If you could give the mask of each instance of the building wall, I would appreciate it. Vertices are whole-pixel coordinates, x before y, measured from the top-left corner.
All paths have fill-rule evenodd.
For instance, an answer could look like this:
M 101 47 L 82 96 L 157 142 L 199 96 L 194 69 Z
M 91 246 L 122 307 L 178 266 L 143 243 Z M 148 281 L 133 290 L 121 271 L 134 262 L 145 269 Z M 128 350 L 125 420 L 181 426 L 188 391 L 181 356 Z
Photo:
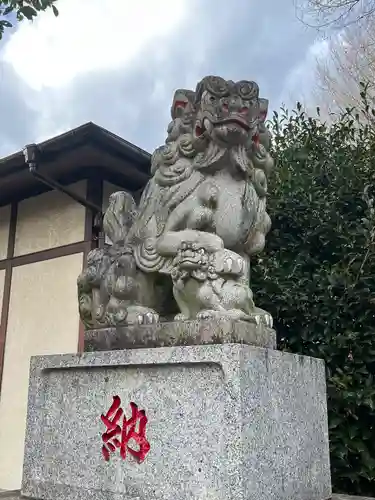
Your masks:
M 0 209 L 0 267 L 3 261 L 3 269 L 0 268 L 0 305 L 10 278 L 9 306 L 2 311 L 2 333 L 5 344 L 0 394 L 0 489 L 19 489 L 21 485 L 30 357 L 31 355 L 77 352 L 80 327 L 77 298 L 76 280 L 82 268 L 84 255 L 87 245 L 84 241 L 86 209 L 62 193 L 52 191 L 18 203 L 16 225 L 9 222 L 10 208 Z M 13 230 L 14 252 L 7 255 L 8 236 Z M 87 186 L 85 181 L 72 186 L 85 196 Z M 3 259 L 9 257 L 5 267 Z M 71 251 L 69 244 L 76 244 Z
M 10 215 L 11 208 L 9 205 L 4 207 L 0 207 L 0 260 L 7 258 L 8 240 L 9 231 Z
M 0 486 L 4 489 L 18 489 L 21 485 L 27 403 L 30 356 L 35 355 L 76 352 L 78 340 L 79 318 L 77 313 L 76 280 L 82 268 L 83 253 L 16 267 L 13 271 L 3 372 L 0 406 Z
M 18 204 L 17 224 L 14 255 L 17 256 L 70 244 L 80 241 L 84 239 L 85 208 L 73 200 L 63 193 L 54 191 L 50 191 L 39 196 L 27 199 Z M 86 191 L 86 181 L 70 186 L 70 189 L 74 190 L 84 196 Z

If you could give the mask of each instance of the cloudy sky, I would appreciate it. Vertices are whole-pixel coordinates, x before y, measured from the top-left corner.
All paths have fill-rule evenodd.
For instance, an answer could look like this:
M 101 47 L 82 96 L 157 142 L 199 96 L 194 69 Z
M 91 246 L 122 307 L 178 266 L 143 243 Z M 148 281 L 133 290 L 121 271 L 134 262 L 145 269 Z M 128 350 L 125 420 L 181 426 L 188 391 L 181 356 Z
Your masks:
M 44 140 L 89 121 L 93 121 L 150 152 L 164 141 L 172 96 L 175 88 L 194 88 L 198 80 L 210 73 L 231 79 L 255 79 L 260 86 L 262 96 L 270 99 L 270 108 L 277 109 L 282 102 L 289 103 L 300 96 L 313 81 L 312 68 L 320 43 L 314 30 L 307 28 L 296 19 L 293 0 L 112 0 L 59 0 L 57 4 L 61 15 L 56 19 L 52 13 L 43 13 L 34 23 L 22 22 L 0 42 L 0 157 L 13 153 L 28 143 Z

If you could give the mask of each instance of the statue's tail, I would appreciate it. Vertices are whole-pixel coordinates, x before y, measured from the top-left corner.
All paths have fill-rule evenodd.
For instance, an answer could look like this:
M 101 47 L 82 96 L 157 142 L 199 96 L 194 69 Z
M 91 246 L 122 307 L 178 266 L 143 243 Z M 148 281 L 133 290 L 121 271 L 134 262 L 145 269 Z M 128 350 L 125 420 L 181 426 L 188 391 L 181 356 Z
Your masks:
M 122 191 L 113 193 L 110 197 L 109 206 L 103 218 L 103 224 L 104 232 L 113 245 L 124 248 L 125 247 L 131 248 L 137 267 L 142 271 L 147 273 L 159 271 L 165 263 L 165 259 L 159 255 L 155 248 L 155 237 L 147 237 L 144 233 L 142 225 L 139 225 L 139 221 L 143 214 L 144 205 L 150 201 L 143 194 L 139 210 L 133 198 L 128 192 Z M 144 194 L 148 194 L 147 188 Z M 154 231 L 156 236 L 156 227 Z
M 103 226 L 105 235 L 108 237 L 112 244 L 123 243 L 126 241 L 129 231 L 137 215 L 138 210 L 134 199 L 130 193 L 123 191 L 112 193 L 109 199 L 109 205 L 103 217 Z

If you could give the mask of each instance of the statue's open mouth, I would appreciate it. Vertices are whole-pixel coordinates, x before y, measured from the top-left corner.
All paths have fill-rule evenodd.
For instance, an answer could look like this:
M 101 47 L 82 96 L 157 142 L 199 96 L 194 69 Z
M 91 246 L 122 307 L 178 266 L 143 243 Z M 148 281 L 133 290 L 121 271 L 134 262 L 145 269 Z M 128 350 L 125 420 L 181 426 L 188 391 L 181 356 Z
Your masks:
M 206 131 L 209 132 L 213 129 L 211 128 L 219 127 L 225 125 L 235 125 L 240 128 L 245 130 L 248 132 L 251 127 L 247 120 L 243 116 L 239 114 L 231 114 L 231 115 L 223 119 L 214 122 L 210 122 L 206 117 L 201 124 L 197 124 L 195 130 L 195 135 L 198 137 L 202 136 Z
M 214 123 L 214 126 L 229 125 L 234 124 L 247 131 L 251 130 L 248 121 L 245 120 L 241 115 L 237 115 L 233 114 L 227 118 L 221 120 Z

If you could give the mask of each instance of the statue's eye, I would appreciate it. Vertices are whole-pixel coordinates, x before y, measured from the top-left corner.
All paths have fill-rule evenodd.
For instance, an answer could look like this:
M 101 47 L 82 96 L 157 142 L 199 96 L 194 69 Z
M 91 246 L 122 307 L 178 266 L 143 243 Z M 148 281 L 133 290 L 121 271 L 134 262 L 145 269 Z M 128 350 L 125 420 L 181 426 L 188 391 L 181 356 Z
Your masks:
M 209 101 L 213 103 L 214 101 L 215 103 L 216 99 L 214 96 L 210 96 L 209 99 Z

